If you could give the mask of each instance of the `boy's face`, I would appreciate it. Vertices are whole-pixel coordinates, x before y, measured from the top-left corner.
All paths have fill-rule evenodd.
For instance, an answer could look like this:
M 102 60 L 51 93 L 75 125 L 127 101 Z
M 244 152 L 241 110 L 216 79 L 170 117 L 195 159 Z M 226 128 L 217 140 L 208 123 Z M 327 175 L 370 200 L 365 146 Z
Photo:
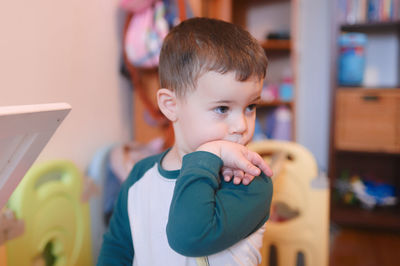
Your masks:
M 176 139 L 176 143 L 183 154 L 189 153 L 194 151 L 201 145 L 207 142 L 218 140 L 227 140 L 245 145 L 250 141 L 254 133 L 256 110 L 256 105 L 259 101 L 262 88 L 262 82 L 256 79 L 252 79 L 242 82 L 235 80 L 235 73 L 220 74 L 216 72 L 207 72 L 198 79 L 197 86 L 193 92 L 188 92 L 185 96 L 177 98 L 177 119 L 174 124 L 174 128 Z

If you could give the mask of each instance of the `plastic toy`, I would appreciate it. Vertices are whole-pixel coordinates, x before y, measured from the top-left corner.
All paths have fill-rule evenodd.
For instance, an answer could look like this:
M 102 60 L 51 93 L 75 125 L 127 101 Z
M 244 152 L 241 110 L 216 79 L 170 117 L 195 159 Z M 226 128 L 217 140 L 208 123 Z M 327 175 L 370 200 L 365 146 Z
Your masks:
M 370 181 L 363 180 L 358 176 L 352 176 L 350 183 L 350 187 L 355 196 L 361 203 L 364 208 L 368 209 L 372 209 L 376 206 L 393 206 L 397 203 L 397 199 L 395 193 L 395 187 L 387 184 Z
M 34 165 L 27 173 L 22 181 L 9 200 L 8 206 L 15 214 L 17 219 L 24 222 L 24 230 L 23 234 L 5 243 L 7 266 L 32 265 L 53 265 L 57 266 L 68 265 L 92 265 L 90 233 L 90 223 L 88 199 L 88 190 L 84 191 L 84 178 L 74 164 L 68 161 L 52 161 Z
M 329 187 L 326 177 L 318 175 L 317 166 L 314 158 L 311 153 L 302 146 L 293 142 L 268 140 L 250 143 L 249 148 L 261 154 L 265 160 L 271 163 L 274 173 L 273 179 L 274 189 L 271 218 L 267 223 L 263 241 L 262 256 L 262 265 L 271 265 L 292 266 L 296 265 L 319 266 L 328 266 L 329 216 Z
M 395 206 L 398 200 L 396 194 L 395 186 L 386 183 L 374 181 L 377 178 L 361 176 L 356 174 L 351 175 L 348 169 L 341 171 L 340 177 L 335 181 L 335 199 L 348 205 L 357 205 L 367 209 L 372 209 L 378 206 Z

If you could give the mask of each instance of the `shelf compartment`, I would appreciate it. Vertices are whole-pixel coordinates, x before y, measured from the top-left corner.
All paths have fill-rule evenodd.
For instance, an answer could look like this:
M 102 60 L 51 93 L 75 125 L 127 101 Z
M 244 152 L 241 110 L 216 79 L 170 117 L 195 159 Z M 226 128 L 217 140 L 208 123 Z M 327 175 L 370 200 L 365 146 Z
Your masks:
M 396 90 L 338 90 L 337 94 L 336 107 L 335 149 L 344 150 L 395 153 L 400 153 L 400 109 L 398 108 L 400 104 L 400 91 Z
M 331 221 L 339 225 L 346 226 L 362 227 L 367 228 L 379 229 L 400 230 L 400 210 L 398 206 L 392 207 L 383 208 L 379 208 L 375 210 L 367 210 L 360 208 L 347 206 L 340 204 L 331 204 Z
M 360 203 L 356 202 L 352 205 L 348 205 L 343 202 L 344 195 L 338 193 L 337 188 L 336 181 L 340 179 L 342 175 L 347 172 L 348 178 L 355 176 L 359 176 L 363 180 L 394 186 L 396 196 L 399 201 L 400 197 L 400 174 L 400 156 L 395 156 L 387 154 L 369 154 L 362 152 L 341 152 L 336 154 L 336 170 L 337 174 L 333 177 L 331 184 L 332 191 L 331 196 L 331 220 L 336 223 L 343 226 L 353 226 L 366 227 L 378 229 L 391 229 L 400 230 L 400 206 L 399 202 L 394 206 L 376 207 L 372 210 L 368 210 L 361 208 Z
M 394 185 L 400 185 L 400 154 L 374 153 L 359 152 L 337 151 L 335 155 L 336 157 L 336 165 L 337 175 L 334 177 L 338 179 L 343 171 L 348 171 L 351 175 L 368 176 L 375 181 L 388 183 Z

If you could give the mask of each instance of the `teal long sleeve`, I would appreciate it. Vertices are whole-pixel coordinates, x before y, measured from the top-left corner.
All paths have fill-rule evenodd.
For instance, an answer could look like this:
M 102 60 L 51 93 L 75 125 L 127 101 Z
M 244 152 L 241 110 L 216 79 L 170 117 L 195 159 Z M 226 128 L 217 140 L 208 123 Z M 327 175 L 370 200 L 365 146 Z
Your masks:
M 129 186 L 125 185 L 122 188 L 114 207 L 113 214 L 110 220 L 109 229 L 103 238 L 103 242 L 97 264 L 98 266 L 115 265 L 132 265 L 134 254 L 133 242 L 132 241 L 130 226 L 127 208 L 127 197 Z
M 177 252 L 183 255 L 194 257 L 211 255 L 228 248 L 260 228 L 268 220 L 273 189 L 271 179 L 263 174 L 257 177 L 248 185 L 235 185 L 231 182 L 226 182 L 221 179 L 219 174 L 223 163 L 220 158 L 211 153 L 205 152 L 194 152 L 184 156 L 181 171 L 175 186 L 173 199 L 172 199 L 167 227 L 167 235 L 170 246 Z

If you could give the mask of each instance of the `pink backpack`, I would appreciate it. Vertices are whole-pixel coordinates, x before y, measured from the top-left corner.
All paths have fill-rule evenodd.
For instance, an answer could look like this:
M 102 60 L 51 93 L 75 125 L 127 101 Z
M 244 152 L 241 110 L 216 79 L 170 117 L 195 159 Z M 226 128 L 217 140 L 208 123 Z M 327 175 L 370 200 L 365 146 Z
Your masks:
M 165 18 L 165 7 L 163 1 L 156 1 L 153 6 L 144 9 L 133 16 L 129 23 L 128 30 L 124 40 L 125 44 L 125 51 L 128 59 L 135 67 L 149 68 L 158 66 L 159 60 L 159 55 L 163 41 L 169 30 L 169 26 Z
M 128 11 L 133 13 L 137 13 L 142 11 L 147 8 L 151 7 L 156 1 L 157 0 L 121 0 L 120 5 L 122 8 Z

